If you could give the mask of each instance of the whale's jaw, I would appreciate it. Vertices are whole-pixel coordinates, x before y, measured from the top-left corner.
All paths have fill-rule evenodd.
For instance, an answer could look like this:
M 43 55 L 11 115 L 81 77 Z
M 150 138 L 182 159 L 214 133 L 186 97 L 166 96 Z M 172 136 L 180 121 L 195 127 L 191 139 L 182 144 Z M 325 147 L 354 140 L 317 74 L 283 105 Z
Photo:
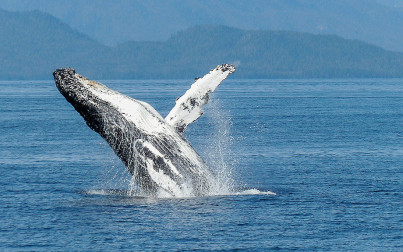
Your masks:
M 133 176 L 139 186 L 145 193 L 157 196 L 162 193 L 177 197 L 199 196 L 209 194 L 210 190 L 216 182 L 213 174 L 209 168 L 180 132 L 176 124 L 171 124 L 161 117 L 159 113 L 151 106 L 144 102 L 136 100 L 112 90 L 97 82 L 91 81 L 80 75 L 70 68 L 56 70 L 53 74 L 56 85 L 60 92 L 84 119 L 89 127 L 98 133 L 105 139 Z M 220 80 L 216 86 L 231 72 L 226 73 L 220 68 L 218 72 Z M 187 121 L 196 120 L 201 114 L 194 118 L 190 110 L 190 119 L 187 111 Z M 177 103 L 174 109 L 183 105 Z M 210 88 L 207 94 L 215 90 Z

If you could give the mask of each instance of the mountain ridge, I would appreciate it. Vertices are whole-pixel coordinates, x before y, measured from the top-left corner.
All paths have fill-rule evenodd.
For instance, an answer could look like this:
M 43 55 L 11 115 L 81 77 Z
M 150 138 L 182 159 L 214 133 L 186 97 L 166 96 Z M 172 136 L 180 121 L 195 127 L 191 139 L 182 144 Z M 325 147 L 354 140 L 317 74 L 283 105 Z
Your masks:
M 193 0 L 151 0 L 147 1 L 135 0 L 96 1 L 82 0 L 72 0 L 68 1 L 60 0 L 1 0 L 0 7 L 9 10 L 26 10 L 39 9 L 59 18 L 75 29 L 88 35 L 106 45 L 113 46 L 125 41 L 166 41 L 172 33 L 200 24 L 225 25 L 247 30 L 286 30 L 319 34 L 334 34 L 345 38 L 362 40 L 382 47 L 386 49 L 403 52 L 403 34 L 402 30 L 403 24 L 403 12 L 398 1 L 374 0 L 286 0 L 251 0 L 247 1 L 241 0 L 223 1 L 207 0 L 203 1 Z
M 0 28 L 0 79 L 48 79 L 55 68 L 72 67 L 82 74 L 97 79 L 114 79 L 193 78 L 204 73 L 209 69 L 221 63 L 233 63 L 239 66 L 234 78 L 339 78 L 362 77 L 403 77 L 403 53 L 391 52 L 365 42 L 345 39 L 334 35 L 319 35 L 289 31 L 250 31 L 226 26 L 204 25 L 195 26 L 173 34 L 165 42 L 151 41 L 133 41 L 122 43 L 115 47 L 106 46 L 75 30 L 51 15 L 41 12 L 16 13 L 0 10 L 0 20 L 3 24 Z

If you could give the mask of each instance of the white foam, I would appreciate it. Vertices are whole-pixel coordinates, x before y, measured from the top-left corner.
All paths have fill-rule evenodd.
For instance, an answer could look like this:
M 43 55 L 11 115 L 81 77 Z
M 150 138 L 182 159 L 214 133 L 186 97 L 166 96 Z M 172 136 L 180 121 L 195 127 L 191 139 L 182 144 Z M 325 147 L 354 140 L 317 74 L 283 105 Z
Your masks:
M 93 189 L 85 191 L 86 194 L 93 195 L 110 195 L 110 191 L 109 193 L 108 190 L 100 189 Z
M 249 190 L 245 190 L 240 192 L 235 193 L 235 195 L 276 195 L 276 193 L 269 191 L 261 191 L 257 189 L 247 189 Z
M 157 195 L 149 196 L 145 195 L 138 191 L 124 190 L 102 189 L 91 189 L 84 191 L 84 193 L 90 195 L 109 196 L 114 195 L 121 196 L 125 196 L 137 198 L 139 197 L 143 198 L 162 199 L 188 199 L 197 198 L 197 196 L 189 195 L 178 195 L 174 196 L 162 189 L 158 191 Z M 257 189 L 248 189 L 243 191 L 233 192 L 228 192 L 206 195 L 202 197 L 230 196 L 238 196 L 259 195 L 266 195 L 275 196 L 276 193 L 269 191 L 261 191 Z

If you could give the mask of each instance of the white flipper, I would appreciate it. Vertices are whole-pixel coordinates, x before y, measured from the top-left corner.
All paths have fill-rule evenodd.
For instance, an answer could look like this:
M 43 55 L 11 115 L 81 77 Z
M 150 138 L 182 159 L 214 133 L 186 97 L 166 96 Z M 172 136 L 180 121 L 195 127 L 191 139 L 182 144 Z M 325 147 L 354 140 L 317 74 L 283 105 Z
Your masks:
M 203 113 L 202 106 L 208 102 L 209 98 L 209 94 L 215 91 L 215 90 L 222 81 L 227 78 L 227 76 L 235 71 L 235 66 L 228 64 L 222 64 L 213 69 L 207 74 L 202 78 L 197 79 L 191 87 L 184 95 L 177 99 L 176 104 L 165 119 L 167 123 L 176 128 L 179 132 L 183 132 L 189 124 L 198 119 Z

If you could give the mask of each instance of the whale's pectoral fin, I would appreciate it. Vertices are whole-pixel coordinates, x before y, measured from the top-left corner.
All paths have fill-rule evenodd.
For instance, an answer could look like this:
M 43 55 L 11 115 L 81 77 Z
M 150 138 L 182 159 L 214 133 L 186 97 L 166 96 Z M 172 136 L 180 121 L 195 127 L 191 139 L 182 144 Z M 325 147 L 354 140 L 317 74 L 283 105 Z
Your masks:
M 176 128 L 179 132 L 183 132 L 189 124 L 198 119 L 203 113 L 202 106 L 208 102 L 209 98 L 209 94 L 215 91 L 215 90 L 222 81 L 227 78 L 227 76 L 235 71 L 235 66 L 228 64 L 222 64 L 213 69 L 207 74 L 202 78 L 198 78 L 191 87 L 184 95 L 177 99 L 176 104 L 165 119 L 167 123 L 171 125 Z

